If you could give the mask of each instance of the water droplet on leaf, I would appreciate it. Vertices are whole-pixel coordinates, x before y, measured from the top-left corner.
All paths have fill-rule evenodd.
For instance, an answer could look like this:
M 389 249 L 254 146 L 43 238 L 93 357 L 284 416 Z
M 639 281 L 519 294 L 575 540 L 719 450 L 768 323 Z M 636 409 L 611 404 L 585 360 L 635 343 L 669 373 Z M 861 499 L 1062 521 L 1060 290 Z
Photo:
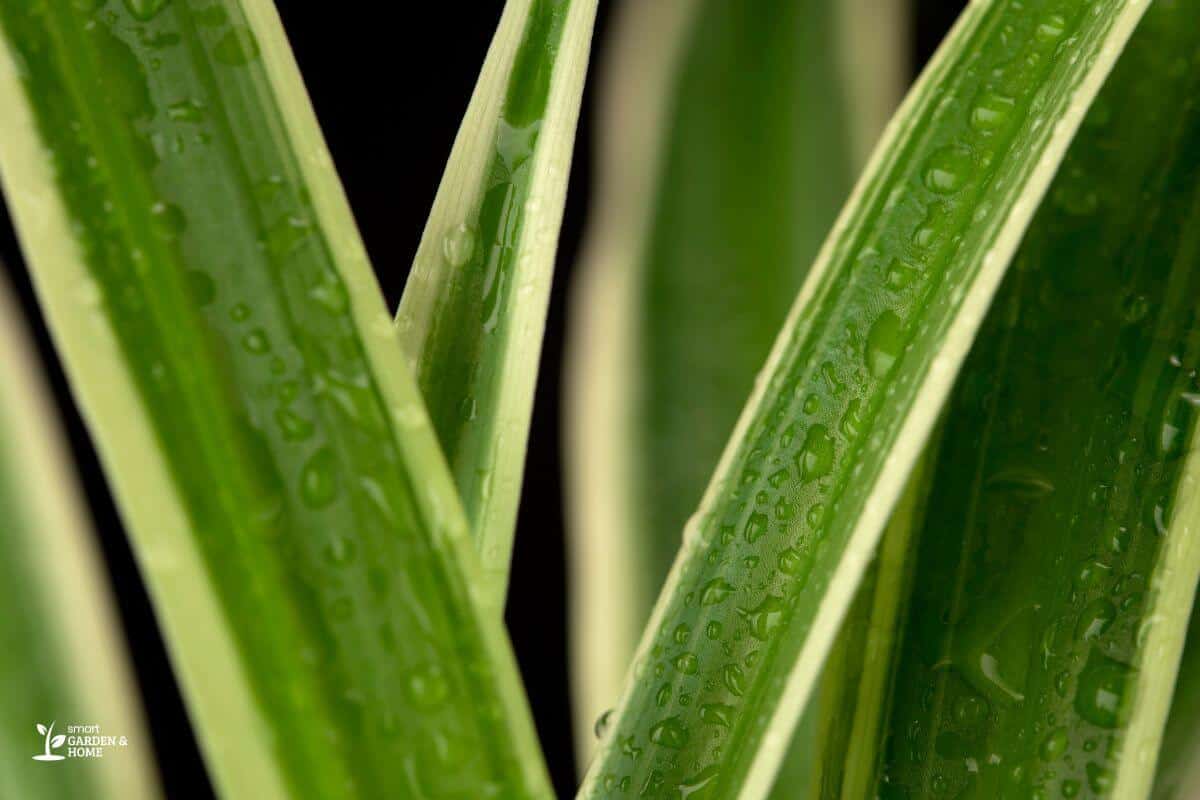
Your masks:
M 704 587 L 701 593 L 701 605 L 714 605 L 723 602 L 734 591 L 734 587 L 722 578 L 715 578 L 707 583 Z
M 924 177 L 925 186 L 932 191 L 941 194 L 951 194 L 962 188 L 973 169 L 972 161 L 968 152 L 960 148 L 950 147 L 938 151 L 931 156 L 925 166 Z
M 807 432 L 804 444 L 802 449 L 796 458 L 798 470 L 802 481 L 808 482 L 827 475 L 832 467 L 834 456 L 834 442 L 824 425 L 813 425 Z
M 688 733 L 686 728 L 677 717 L 669 717 L 651 726 L 649 737 L 652 742 L 661 746 L 672 749 L 679 749 L 685 746 L 688 740 Z
M 903 347 L 903 323 L 893 311 L 884 311 L 873 324 L 868 334 L 866 349 L 866 360 L 871 373 L 876 377 L 883 377 L 888 373 L 900 354 Z
M 124 4 L 130 14 L 140 21 L 148 21 L 154 18 L 167 4 L 168 0 L 125 0 Z
M 1126 682 L 1132 671 L 1129 666 L 1108 657 L 1093 648 L 1084 669 L 1079 676 L 1075 702 L 1075 709 L 1083 719 L 1103 728 L 1115 728 L 1120 726 L 1128 715 L 1129 709 L 1125 698 Z
M 301 497 L 305 503 L 311 507 L 318 508 L 329 505 L 337 495 L 336 461 L 332 451 L 325 446 L 312 455 L 302 470 L 300 484 Z
M 477 241 L 477 237 L 473 228 L 464 222 L 451 230 L 445 237 L 443 241 L 443 254 L 448 264 L 454 268 L 461 268 L 469 263 L 474 253 Z
M 229 66 L 243 66 L 252 62 L 259 57 L 259 46 L 251 30 L 242 26 L 234 26 L 217 43 L 213 50 L 213 57 L 216 62 Z

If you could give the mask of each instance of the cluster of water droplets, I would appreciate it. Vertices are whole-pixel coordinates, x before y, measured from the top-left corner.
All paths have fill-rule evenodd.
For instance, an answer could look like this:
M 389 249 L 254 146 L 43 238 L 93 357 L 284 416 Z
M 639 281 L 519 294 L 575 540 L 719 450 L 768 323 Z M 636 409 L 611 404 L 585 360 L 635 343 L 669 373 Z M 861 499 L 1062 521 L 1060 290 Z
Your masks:
M 1029 798 L 1104 796 L 1113 790 L 1119 758 L 1152 756 L 1155 742 L 1127 742 L 1124 733 L 1140 679 L 1138 666 L 1162 657 L 1146 649 L 1160 617 L 1148 604 L 1153 581 L 1166 581 L 1170 572 L 1157 566 L 1172 544 L 1170 507 L 1196 413 L 1196 316 L 1177 295 L 1190 296 L 1197 282 L 1169 257 L 1121 259 L 1146 212 L 1139 199 L 1104 193 L 1105 178 L 1127 165 L 1123 136 L 1143 144 L 1145 120 L 1111 129 L 1113 104 L 1128 104 L 1129 97 L 1102 95 L 1084 123 L 1084 143 L 1069 154 L 987 323 L 956 391 L 925 532 L 905 659 L 898 676 L 895 719 L 881 790 L 882 797 Z M 1176 245 L 1176 209 L 1166 211 L 1150 238 L 1166 251 Z M 1134 60 L 1119 87 L 1140 93 L 1141 75 L 1156 70 Z M 1161 48 L 1141 47 L 1131 59 L 1156 59 Z M 1035 31 L 1043 39 L 1064 28 L 1056 21 Z M 1143 110 L 1173 115 L 1161 101 Z
M 601 780 L 605 792 L 677 797 L 689 786 L 717 787 L 728 749 L 751 746 L 767 723 L 756 702 L 779 692 L 782 662 L 790 665 L 846 539 L 838 510 L 860 507 L 880 453 L 895 433 L 895 422 L 880 410 L 894 409 L 908 397 L 915 342 L 935 336 L 937 327 L 964 298 L 974 264 L 955 259 L 960 245 L 1002 218 L 998 202 L 1016 177 L 1011 149 L 1032 146 L 1048 103 L 1067 101 L 1032 91 L 1075 45 L 1090 19 L 1073 18 L 1066 4 L 1041 4 L 1023 26 L 992 31 L 995 56 L 964 67 L 955 79 L 929 89 L 937 115 L 960 115 L 943 140 L 927 143 L 908 184 L 893 191 L 875 211 L 895 230 L 908 223 L 907 236 L 862 234 L 851 256 L 857 263 L 826 277 L 818 308 L 837 308 L 835 316 L 817 316 L 812 329 L 779 353 L 759 382 L 763 397 L 744 444 L 714 495 L 719 499 L 690 523 L 684 544 L 689 563 L 652 645 L 635 666 L 640 685 L 628 723 L 603 733 L 609 750 Z M 1013 661 L 1046 622 L 1042 609 L 998 604 L 978 632 L 938 667 L 955 673 L 955 696 L 927 701 L 948 702 L 954 724 L 939 735 L 915 728 L 908 739 L 915 743 L 937 741 L 945 755 L 966 773 L 1022 766 L 976 745 L 1000 708 L 1027 703 L 1034 689 Z M 1100 728 L 1113 728 L 1121 718 L 1127 663 L 1112 655 L 1105 643 L 1127 633 L 1120 615 L 1136 618 L 1145 578 L 1111 569 L 1112 559 L 1085 559 L 1067 628 L 1089 660 L 1072 651 L 1074 668 L 1061 680 L 1070 710 Z M 1027 503 L 1055 489 L 1034 471 L 997 475 L 996 487 Z M 968 785 L 963 778 L 922 767 L 920 775 L 940 794 Z M 1109 779 L 1105 760 L 1100 758 L 1079 763 L 1078 778 L 1099 786 Z M 1042 722 L 1049 754 L 1062 748 L 1060 726 Z M 1065 190 L 1061 204 L 1086 215 L 1094 204 Z M 882 790 L 901 793 L 901 775 L 893 774 Z M 1132 300 L 1126 312 L 1135 316 L 1141 303 Z

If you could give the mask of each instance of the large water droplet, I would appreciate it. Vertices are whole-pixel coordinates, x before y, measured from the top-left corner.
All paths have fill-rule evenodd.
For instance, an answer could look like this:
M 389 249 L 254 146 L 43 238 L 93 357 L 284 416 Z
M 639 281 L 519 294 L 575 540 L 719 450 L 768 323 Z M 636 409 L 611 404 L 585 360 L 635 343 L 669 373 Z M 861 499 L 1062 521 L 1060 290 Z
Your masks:
M 744 531 L 744 537 L 747 542 L 754 542 L 766 533 L 768 528 L 768 519 L 765 514 L 757 512 L 749 516 Z
M 1052 762 L 1058 759 L 1065 753 L 1069 743 L 1068 733 L 1065 727 L 1058 727 L 1048 733 L 1043 741 L 1039 751 L 1042 759 L 1048 762 Z
M 963 673 L 979 692 L 1003 705 L 1023 702 L 1029 666 L 1029 654 L 1034 650 L 1036 609 L 1030 606 L 1018 606 L 1004 611 L 996 620 L 990 612 L 964 625 L 959 644 L 959 652 L 955 659 L 963 668 Z
M 921 274 L 918 269 L 898 259 L 893 259 L 886 274 L 886 286 L 893 291 L 900 291 L 911 285 Z
M 1036 38 L 1041 42 L 1045 44 L 1051 43 L 1058 40 L 1065 32 L 1067 21 L 1061 14 L 1055 13 L 1050 14 L 1038 24 L 1035 33 Z
M 1109 728 L 1119 727 L 1127 717 L 1129 710 L 1125 697 L 1126 684 L 1132 670 L 1129 666 L 1108 657 L 1093 648 L 1086 664 L 1079 677 L 1075 700 L 1075 709 L 1082 718 L 1100 727 Z
M 693 654 L 687 652 L 676 657 L 672 663 L 676 670 L 683 674 L 690 675 L 695 674 L 698 669 L 698 658 Z
M 736 696 L 741 697 L 744 693 L 744 683 L 745 679 L 744 672 L 740 666 L 731 662 L 725 666 L 723 670 L 723 681 L 727 689 Z
M 857 438 L 862 432 L 861 400 L 855 397 L 848 405 L 840 423 L 840 429 L 845 436 L 850 439 Z
M 868 367 L 874 377 L 882 377 L 886 375 L 899 356 L 903 348 L 903 324 L 898 315 L 889 310 L 882 313 L 873 324 L 868 334 L 866 348 L 866 359 Z
M 711 703 L 700 706 L 700 718 L 705 723 L 727 728 L 731 728 L 734 719 L 736 711 L 734 707 L 723 703 Z
M 739 610 L 749 622 L 751 632 L 754 637 L 762 641 L 766 641 L 778 631 L 785 623 L 788 606 L 781 598 L 769 594 L 759 605 L 749 610 Z
M 669 717 L 652 726 L 650 730 L 650 740 L 656 744 L 671 749 L 680 749 L 686 745 L 688 738 L 688 733 L 686 728 L 677 717 Z
M 474 228 L 463 222 L 452 229 L 443 239 L 443 255 L 448 265 L 454 268 L 460 268 L 468 264 L 474 254 L 477 244 L 477 236 Z
M 834 458 L 834 443 L 825 426 L 820 424 L 811 426 L 807 432 L 803 447 L 796 458 L 797 465 L 802 481 L 807 482 L 823 477 L 831 470 Z
M 1108 792 L 1112 789 L 1114 781 L 1114 777 L 1111 770 L 1095 762 L 1089 762 L 1086 766 L 1086 772 L 1089 786 L 1093 792 L 1100 794 L 1104 794 Z
M 1166 460 L 1176 458 L 1184 452 L 1186 441 L 1186 433 L 1190 425 L 1194 409 L 1189 402 L 1182 399 L 1169 403 L 1162 420 L 1157 439 L 1159 455 Z
M 251 30 L 243 26 L 235 26 L 230 28 L 214 47 L 212 55 L 216 62 L 229 66 L 243 66 L 252 62 L 258 58 L 260 50 L 258 44 Z
M 336 460 L 332 451 L 325 446 L 312 455 L 301 471 L 300 486 L 301 496 L 304 502 L 311 507 L 318 508 L 329 505 L 337 495 Z
M 972 108 L 970 120 L 972 127 L 981 132 L 988 133 L 1001 129 L 1007 124 L 1012 115 L 1015 103 L 1013 98 L 985 90 L 979 94 Z
M 934 153 L 926 163 L 923 179 L 926 187 L 935 193 L 950 194 L 960 190 L 973 170 L 973 164 L 969 153 L 961 148 L 948 147 Z
M 801 552 L 793 548 L 785 548 L 778 557 L 778 566 L 780 571 L 799 580 L 806 579 L 812 567 L 812 559 L 810 555 Z
M 716 578 L 709 581 L 702 590 L 701 595 L 701 605 L 714 605 L 723 602 L 734 591 L 734 587 L 722 578 Z

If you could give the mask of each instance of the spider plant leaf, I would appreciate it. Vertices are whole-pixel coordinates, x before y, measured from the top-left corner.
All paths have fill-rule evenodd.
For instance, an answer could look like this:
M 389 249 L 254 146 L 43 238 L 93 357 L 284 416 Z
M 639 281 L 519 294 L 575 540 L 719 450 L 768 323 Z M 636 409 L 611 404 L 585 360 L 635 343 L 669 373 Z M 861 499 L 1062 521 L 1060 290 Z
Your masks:
M 41 302 L 124 517 L 216 785 L 228 797 L 549 796 L 548 784 L 507 639 L 471 587 L 479 568 L 461 506 L 349 212 L 273 5 L 259 2 L 0 1 L 0 173 Z
M 1200 341 L 1195 299 L 1200 286 L 1200 63 L 1196 57 L 1198 1 L 1152 4 L 1076 138 L 985 322 L 949 406 L 923 529 L 884 772 L 885 796 L 1005 797 L 1034 795 L 1147 797 L 1200 567 L 1195 430 Z
M 874 12 L 824 0 L 741 4 L 718 0 L 650 4 L 626 3 L 608 73 L 600 213 L 591 237 L 574 311 L 586 324 L 573 332 L 568 432 L 571 463 L 575 704 L 582 764 L 594 749 L 593 722 L 614 703 L 642 628 L 679 547 L 679 531 L 694 507 L 761 364 L 824 235 L 850 189 L 853 157 L 846 143 L 869 149 L 900 94 L 899 4 L 874 3 Z M 881 63 L 864 75 L 841 62 L 866 35 Z
M 543 331 L 595 15 L 597 0 L 509 0 L 457 139 L 402 298 L 397 321 L 401 339 L 453 473 L 482 559 L 482 593 L 500 610 L 504 601 Z
M 32 348 L 5 285 L 0 285 L 0 516 L 5 522 L 0 528 L 0 606 L 7 610 L 0 618 L 0 647 L 5 656 L 0 663 L 0 747 L 9 755 L 0 766 L 0 795 L 36 800 L 68 797 L 152 799 L 160 795 L 152 764 L 153 747 L 145 727 L 106 579 L 52 412 L 52 405 L 32 356 Z M 67 724 L 98 724 L 105 735 L 127 736 L 128 747 L 107 749 L 105 757 L 76 761 L 65 770 L 23 756 L 41 755 L 46 726 L 34 720 L 59 721 L 61 730 Z
M 912 471 L 1001 278 L 1075 130 L 1144 10 L 1141 3 L 998 0 L 971 4 L 905 101 L 812 268 L 696 514 L 685 527 L 683 544 L 639 648 L 625 690 L 583 786 L 583 797 L 603 796 L 614 786 L 644 792 L 673 787 L 719 796 L 762 797 L 768 792 L 794 729 L 891 513 Z

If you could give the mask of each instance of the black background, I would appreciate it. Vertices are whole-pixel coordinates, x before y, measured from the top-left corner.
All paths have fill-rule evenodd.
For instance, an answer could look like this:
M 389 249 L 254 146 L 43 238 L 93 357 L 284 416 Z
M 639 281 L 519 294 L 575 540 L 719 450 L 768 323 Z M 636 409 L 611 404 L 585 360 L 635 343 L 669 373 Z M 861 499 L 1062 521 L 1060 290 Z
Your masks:
M 396 307 L 452 142 L 503 5 L 502 0 L 476 0 L 472 2 L 355 4 L 344 11 L 310 0 L 278 0 L 278 5 L 326 137 L 390 307 Z M 560 797 L 573 794 L 575 774 L 567 684 L 563 512 L 558 408 L 565 323 L 565 297 L 588 209 L 592 145 L 593 81 L 588 83 L 543 351 L 517 536 L 507 620 L 541 738 Z M 6 212 L 0 215 L 0 258 L 28 317 L 49 373 L 96 522 L 146 707 L 164 787 L 169 798 L 207 798 L 213 795 L 143 587 L 94 452 L 49 344 Z M 914 65 L 924 63 L 964 5 L 960 0 L 915 0 L 911 50 Z M 593 72 L 604 56 L 615 2 L 601 0 Z

